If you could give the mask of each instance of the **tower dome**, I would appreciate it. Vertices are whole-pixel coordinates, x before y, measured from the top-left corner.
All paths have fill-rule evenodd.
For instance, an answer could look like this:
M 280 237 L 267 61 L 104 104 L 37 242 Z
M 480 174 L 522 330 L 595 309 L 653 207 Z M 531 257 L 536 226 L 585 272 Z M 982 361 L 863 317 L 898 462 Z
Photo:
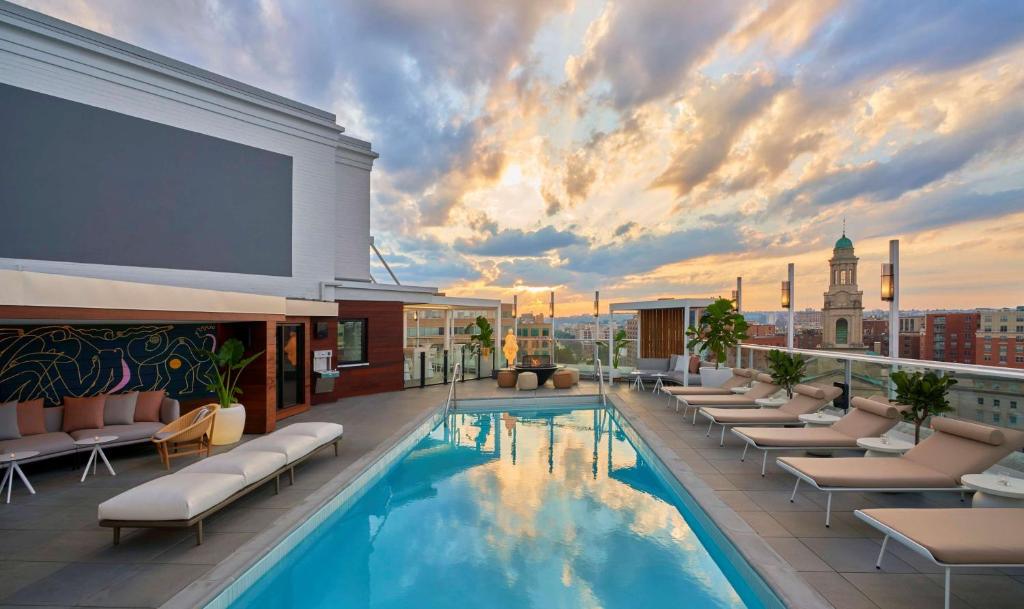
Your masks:
M 853 242 L 846 236 L 844 232 L 840 239 L 837 240 L 835 244 L 835 249 L 853 249 Z

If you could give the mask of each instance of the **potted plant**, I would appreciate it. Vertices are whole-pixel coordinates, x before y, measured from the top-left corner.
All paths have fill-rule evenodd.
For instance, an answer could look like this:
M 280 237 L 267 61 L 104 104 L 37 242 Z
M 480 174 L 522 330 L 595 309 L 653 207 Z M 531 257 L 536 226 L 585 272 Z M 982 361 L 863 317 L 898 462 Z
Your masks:
M 726 361 L 729 350 L 734 348 L 743 340 L 747 338 L 747 324 L 743 316 L 737 312 L 732 301 L 721 297 L 706 308 L 700 318 L 697 326 L 690 326 L 685 333 L 690 340 L 687 344 L 688 348 L 698 354 L 705 360 L 714 359 L 714 367 L 706 366 L 700 368 L 702 386 L 717 387 L 731 377 L 731 370 L 719 366 Z
M 774 348 L 768 354 L 770 374 L 774 383 L 785 389 L 788 397 L 793 398 L 793 387 L 800 383 L 805 373 L 806 359 L 800 354 L 793 355 Z
M 480 352 L 484 358 L 489 357 L 493 346 L 493 328 L 487 319 L 483 316 L 478 316 L 474 322 L 466 326 L 465 332 L 470 335 L 470 348 L 473 353 Z
M 215 418 L 211 443 L 215 445 L 231 444 L 239 441 L 243 432 L 245 420 L 245 407 L 235 400 L 244 392 L 237 385 L 242 372 L 246 367 L 265 352 L 261 351 L 248 357 L 244 357 L 244 345 L 237 339 L 231 338 L 224 342 L 216 352 L 203 349 L 202 354 L 213 364 L 214 378 L 206 387 L 217 396 L 218 403 L 209 405 L 215 412 Z
M 903 419 L 909 422 L 913 422 L 915 429 L 915 445 L 920 441 L 920 429 L 923 423 L 932 415 L 944 413 L 952 410 L 947 397 L 947 393 L 950 387 L 956 384 L 957 380 L 947 375 L 939 375 L 933 372 L 917 372 L 909 373 L 901 370 L 889 374 L 896 387 L 896 401 L 909 407 L 903 411 Z
M 626 355 L 628 348 L 629 339 L 625 330 L 621 329 L 614 334 L 612 341 L 613 342 L 612 363 L 613 369 L 619 369 L 620 357 Z M 607 341 L 597 341 L 598 346 L 607 350 Z

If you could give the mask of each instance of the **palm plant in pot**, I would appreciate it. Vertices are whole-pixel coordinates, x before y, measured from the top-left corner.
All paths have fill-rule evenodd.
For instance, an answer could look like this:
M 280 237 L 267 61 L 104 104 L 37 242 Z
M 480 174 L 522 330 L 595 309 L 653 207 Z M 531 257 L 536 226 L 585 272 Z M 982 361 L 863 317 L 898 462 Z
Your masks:
M 613 369 L 619 369 L 620 358 L 627 353 L 629 340 L 625 329 L 619 329 L 612 338 L 613 349 L 612 354 L 612 363 Z M 608 345 L 607 341 L 597 341 L 598 349 L 604 349 L 603 354 L 606 358 Z
M 896 388 L 896 401 L 909 407 L 903 411 L 903 419 L 914 424 L 915 446 L 920 440 L 920 430 L 922 425 L 930 416 L 951 411 L 952 408 L 947 398 L 948 389 L 956 384 L 957 380 L 947 375 L 940 375 L 933 372 L 919 372 L 908 373 L 901 370 L 889 374 Z
M 785 389 L 789 398 L 793 398 L 793 387 L 800 383 L 805 373 L 806 361 L 803 356 L 799 354 L 793 355 L 774 348 L 768 352 L 768 358 L 770 374 L 774 383 Z
M 690 326 L 685 333 L 690 340 L 687 344 L 689 349 L 700 355 L 702 360 L 708 361 L 713 358 L 714 367 L 706 366 L 700 368 L 702 386 L 715 387 L 719 386 L 732 375 L 728 368 L 721 368 L 721 364 L 726 362 L 729 350 L 734 348 L 743 340 L 747 338 L 747 323 L 742 315 L 738 313 L 732 301 L 721 297 L 706 308 L 702 314 L 696 326 Z
M 215 411 L 216 420 L 211 441 L 213 445 L 230 444 L 240 441 L 245 421 L 245 407 L 235 400 L 244 392 L 237 384 L 243 370 L 265 352 L 261 351 L 248 357 L 244 357 L 244 346 L 240 340 L 232 338 L 225 341 L 217 351 L 204 350 L 200 353 L 213 364 L 213 379 L 206 387 L 217 396 L 217 403 L 207 406 Z

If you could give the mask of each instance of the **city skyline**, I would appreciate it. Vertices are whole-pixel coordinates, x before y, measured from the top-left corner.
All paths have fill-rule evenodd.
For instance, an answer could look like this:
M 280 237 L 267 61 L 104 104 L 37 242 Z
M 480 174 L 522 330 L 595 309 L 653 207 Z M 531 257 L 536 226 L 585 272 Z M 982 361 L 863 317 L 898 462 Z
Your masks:
M 381 155 L 373 177 L 373 233 L 403 283 L 441 286 L 448 294 L 520 300 L 521 306 L 544 310 L 549 290 L 555 289 L 561 313 L 587 313 L 598 288 L 605 303 L 673 296 L 728 296 L 736 276 L 743 276 L 745 309 L 775 309 L 787 262 L 797 263 L 795 307 L 818 307 L 828 282 L 826 259 L 845 219 L 861 260 L 865 309 L 880 306 L 878 272 L 890 238 L 901 239 L 903 308 L 1010 307 L 1024 300 L 1024 288 L 1007 273 L 1024 265 L 1024 200 L 1020 95 L 1024 86 L 1024 9 L 1019 3 L 725 2 L 524 2 L 501 5 L 403 2 L 385 5 L 340 2 L 333 5 L 221 3 L 138 4 L 126 1 L 19 0 L 23 5 L 338 113 L 353 135 L 372 139 Z M 370 62 L 348 61 L 369 49 Z M 194 33 L 183 44 L 178 31 Z

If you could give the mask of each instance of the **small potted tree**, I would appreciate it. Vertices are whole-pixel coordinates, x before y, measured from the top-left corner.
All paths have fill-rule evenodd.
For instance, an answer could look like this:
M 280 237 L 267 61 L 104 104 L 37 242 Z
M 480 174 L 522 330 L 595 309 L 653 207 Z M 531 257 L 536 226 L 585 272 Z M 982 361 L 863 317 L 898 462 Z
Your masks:
M 933 372 L 919 372 L 908 373 L 901 370 L 889 374 L 896 387 L 896 400 L 909 407 L 903 411 L 903 419 L 914 424 L 915 446 L 920 440 L 920 430 L 922 425 L 931 416 L 953 410 L 947 398 L 948 389 L 956 384 L 957 380 L 947 375 L 940 375 Z
M 232 444 L 240 441 L 246 419 L 244 406 L 235 400 L 244 392 L 237 384 L 243 370 L 264 353 L 261 351 L 248 357 L 244 357 L 244 345 L 237 339 L 231 338 L 224 342 L 216 352 L 205 350 L 201 353 L 213 364 L 214 379 L 206 387 L 216 394 L 218 403 L 209 405 L 216 417 L 211 440 L 212 445 Z
M 688 348 L 706 360 L 713 358 L 715 366 L 701 366 L 700 373 L 702 386 L 711 387 L 721 386 L 731 375 L 731 369 L 720 367 L 726 361 L 729 350 L 734 348 L 743 340 L 747 338 L 747 324 L 743 316 L 737 312 L 732 301 L 721 297 L 706 308 L 700 318 L 697 326 L 690 326 L 685 333 L 689 339 Z
M 492 350 L 494 345 L 493 334 L 493 328 L 487 319 L 483 316 L 478 316 L 472 324 L 466 325 L 465 332 L 470 335 L 469 341 L 469 351 L 472 356 L 481 355 L 481 360 L 480 364 L 481 368 L 490 367 L 490 359 Z M 489 374 L 493 376 L 497 373 L 492 369 Z M 482 374 L 483 370 L 477 370 L 478 374 Z
M 612 364 L 613 370 L 618 371 L 621 357 L 625 355 L 628 351 L 628 345 L 629 341 L 625 330 L 621 329 L 614 334 L 612 341 L 613 345 L 612 358 Z M 608 349 L 607 341 L 596 341 L 600 348 Z M 607 350 L 604 354 L 607 355 Z
M 805 373 L 806 361 L 801 354 L 793 355 L 774 348 L 768 354 L 770 374 L 774 383 L 785 389 L 789 398 L 793 398 L 793 387 L 800 383 Z

